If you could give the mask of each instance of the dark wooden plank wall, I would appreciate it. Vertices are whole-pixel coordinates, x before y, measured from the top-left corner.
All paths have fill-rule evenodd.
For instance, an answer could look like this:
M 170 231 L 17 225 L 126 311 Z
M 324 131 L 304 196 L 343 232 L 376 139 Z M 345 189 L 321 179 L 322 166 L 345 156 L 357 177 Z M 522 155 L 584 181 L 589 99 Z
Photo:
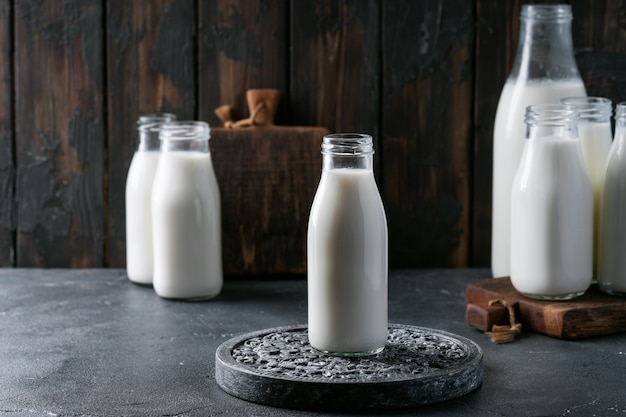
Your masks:
M 0 266 L 79 267 L 103 266 L 124 267 L 125 257 L 124 191 L 126 174 L 135 146 L 134 124 L 139 112 L 170 111 L 185 119 L 197 118 L 218 126 L 213 110 L 220 104 L 232 104 L 239 112 L 235 117 L 246 117 L 245 92 L 248 88 L 279 88 L 283 94 L 276 121 L 283 125 L 321 125 L 333 131 L 359 131 L 373 134 L 376 142 L 376 173 L 386 207 L 390 229 L 391 267 L 456 267 L 489 265 L 491 193 L 491 136 L 498 97 L 515 55 L 521 1 L 459 0 L 201 0 L 156 0 L 136 2 L 117 0 L 72 0 L 43 2 L 0 0 Z M 575 53 L 590 95 L 607 96 L 616 102 L 626 100 L 626 1 L 572 0 Z

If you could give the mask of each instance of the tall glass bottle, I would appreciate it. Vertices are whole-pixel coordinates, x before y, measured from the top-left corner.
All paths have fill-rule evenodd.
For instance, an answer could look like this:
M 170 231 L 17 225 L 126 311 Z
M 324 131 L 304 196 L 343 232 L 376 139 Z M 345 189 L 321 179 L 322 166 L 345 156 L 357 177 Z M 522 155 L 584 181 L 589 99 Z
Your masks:
M 308 226 L 307 248 L 308 282 L 308 331 L 310 343 L 313 348 L 328 354 L 343 356 L 360 356 L 374 354 L 383 350 L 387 337 L 387 304 L 388 242 L 386 217 L 374 176 L 372 166 L 374 149 L 371 136 L 360 134 L 332 134 L 324 137 L 322 147 L 323 162 L 321 180 L 312 205 Z
M 511 281 L 516 290 L 526 296 L 539 299 L 560 300 L 573 298 L 583 294 L 591 284 L 593 260 L 593 191 L 583 158 L 576 128 L 578 114 L 575 109 L 562 105 L 537 105 L 528 107 L 525 118 L 528 128 L 522 157 L 512 186 L 511 201 Z
M 611 118 L 612 114 L 612 103 L 610 99 L 599 97 L 569 97 L 561 100 L 562 103 L 574 107 L 580 114 L 577 126 L 584 160 L 594 193 L 594 272 L 593 276 L 597 279 L 601 204 L 604 185 L 604 173 L 612 142 Z
M 598 279 L 600 289 L 608 294 L 626 296 L 626 185 L 626 101 L 616 105 L 615 128 L 614 139 L 608 159 L 605 173 L 601 221 L 599 274 Z
M 221 236 L 221 205 L 220 194 L 209 149 L 209 126 L 205 122 L 173 122 L 163 125 L 160 133 L 161 145 L 161 154 L 154 181 L 152 200 L 154 252 L 154 288 L 159 297 L 175 299 L 209 299 L 221 293 L 223 282 Z
M 558 103 L 561 98 L 572 96 L 585 96 L 586 92 L 574 58 L 571 30 L 572 13 L 569 5 L 523 5 L 521 11 L 520 34 L 516 56 L 511 72 L 503 88 L 497 109 L 494 127 L 493 158 L 492 219 L 492 244 L 491 259 L 492 273 L 494 277 L 506 276 L 510 275 L 510 253 L 511 237 L 510 204 L 511 186 L 521 157 L 524 140 L 524 116 L 526 107 L 533 104 Z
M 137 149 L 132 158 L 127 178 L 125 194 L 126 218 L 126 261 L 128 278 L 136 283 L 152 285 L 153 277 L 153 250 L 151 205 L 152 187 L 158 161 L 160 148 L 159 133 L 162 125 L 167 122 L 175 120 L 176 116 L 169 113 L 153 113 L 140 116 L 137 122 L 137 130 L 139 142 Z

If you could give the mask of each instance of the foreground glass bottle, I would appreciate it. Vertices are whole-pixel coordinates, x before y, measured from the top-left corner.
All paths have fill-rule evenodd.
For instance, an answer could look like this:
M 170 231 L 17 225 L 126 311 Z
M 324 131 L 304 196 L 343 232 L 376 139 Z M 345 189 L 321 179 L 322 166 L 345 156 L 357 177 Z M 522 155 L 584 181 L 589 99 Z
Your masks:
M 205 122 L 174 122 L 163 125 L 160 133 L 161 153 L 154 181 L 152 200 L 152 217 L 154 248 L 154 289 L 160 297 L 177 299 L 206 299 L 214 297 L 221 292 L 223 281 L 221 235 L 221 209 L 220 194 L 209 149 L 209 126 Z
M 585 96 L 586 92 L 575 61 L 571 31 L 572 12 L 570 5 L 523 5 L 521 10 L 519 39 L 516 56 L 509 76 L 503 88 L 498 105 L 495 120 L 493 138 L 492 231 L 491 263 L 493 277 L 510 276 L 510 250 L 511 238 L 510 203 L 511 187 L 522 153 L 525 131 L 524 116 L 527 105 L 551 103 L 558 104 L 561 98 L 575 96 Z
M 126 246 L 126 261 L 128 278 L 135 283 L 151 285 L 153 281 L 153 249 L 151 203 L 153 182 L 159 158 L 160 145 L 159 134 L 162 124 L 175 120 L 176 116 L 169 113 L 153 113 L 140 116 L 137 122 L 138 147 L 132 158 L 127 178 L 125 194 Z
M 600 256 L 598 280 L 599 287 L 602 291 L 614 295 L 626 296 L 626 162 L 626 101 L 616 105 L 615 128 L 614 139 L 608 159 L 604 179 L 604 183 L 601 222 L 600 245 Z
M 385 213 L 373 173 L 373 151 L 372 136 L 361 134 L 332 134 L 323 137 L 322 152 L 323 160 L 321 180 L 312 205 L 308 226 L 307 247 L 308 283 L 308 333 L 311 346 L 324 353 L 341 356 L 362 356 L 375 354 L 383 350 L 387 337 L 387 304 L 388 248 L 387 226 Z
M 566 300 L 582 295 L 591 284 L 593 259 L 593 191 L 583 158 L 576 128 L 578 113 L 571 107 L 560 105 L 539 105 L 528 107 L 525 118 L 528 128 L 522 157 L 513 183 L 511 195 L 511 282 L 518 292 L 531 298 L 551 300 Z
M 587 171 L 591 181 L 594 195 L 594 246 L 593 277 L 597 279 L 600 224 L 601 203 L 604 184 L 604 173 L 612 142 L 611 118 L 612 112 L 612 101 L 602 97 L 569 97 L 561 100 L 561 103 L 574 107 L 580 115 L 577 126 L 583 157 Z

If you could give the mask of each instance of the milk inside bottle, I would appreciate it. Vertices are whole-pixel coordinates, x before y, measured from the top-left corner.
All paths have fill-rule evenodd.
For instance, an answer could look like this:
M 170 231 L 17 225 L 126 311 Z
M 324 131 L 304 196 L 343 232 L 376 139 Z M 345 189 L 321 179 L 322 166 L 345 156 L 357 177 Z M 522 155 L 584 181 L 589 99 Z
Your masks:
M 328 354 L 343 356 L 359 356 L 375 354 L 383 350 L 387 337 L 387 292 L 388 258 L 387 224 L 384 210 L 372 170 L 373 148 L 371 136 L 359 134 L 333 134 L 324 137 L 322 146 L 323 162 L 322 176 L 313 202 L 309 219 L 307 240 L 308 332 L 311 347 Z
M 598 260 L 601 206 L 604 183 L 604 173 L 612 142 L 612 133 L 610 120 L 612 113 L 612 100 L 600 97 L 569 97 L 561 100 L 563 104 L 575 107 L 580 116 L 578 120 L 577 127 L 586 168 L 591 181 L 594 194 L 594 278 L 597 278 L 597 270 Z
M 166 298 L 195 300 L 212 298 L 220 293 L 223 285 L 221 234 L 221 209 L 220 194 L 209 149 L 209 126 L 203 122 L 173 122 L 163 125 L 160 133 L 161 145 L 161 154 L 155 175 L 152 198 L 152 219 L 154 250 L 154 289 L 159 296 Z
M 591 284 L 593 252 L 593 191 L 585 166 L 575 124 L 579 114 L 573 109 L 562 105 L 529 106 L 526 115 L 528 131 L 521 160 L 512 187 L 511 200 L 511 282 L 519 293 L 532 298 L 550 300 L 566 300 L 582 295 Z
M 626 101 L 616 105 L 615 128 L 614 140 L 609 154 L 604 178 L 603 201 L 602 206 L 600 244 L 600 255 L 598 281 L 600 290 L 613 295 L 626 296 Z
M 162 124 L 176 119 L 175 115 L 167 113 L 154 113 L 140 116 L 137 122 L 137 130 L 139 141 L 138 147 L 132 158 L 127 178 L 125 194 L 126 248 L 126 262 L 128 278 L 135 283 L 144 284 L 152 284 L 153 276 L 153 254 L 151 205 L 152 187 L 160 150 L 159 134 Z
M 510 276 L 510 252 L 511 238 L 510 201 L 512 183 L 521 157 L 525 134 L 524 115 L 526 107 L 533 104 L 558 103 L 561 98 L 572 96 L 585 96 L 586 92 L 574 58 L 571 31 L 572 9 L 567 5 L 523 5 L 521 13 L 520 35 L 516 57 L 510 74 L 503 88 L 498 105 L 494 124 L 493 157 L 492 210 L 492 239 L 491 262 L 493 277 Z

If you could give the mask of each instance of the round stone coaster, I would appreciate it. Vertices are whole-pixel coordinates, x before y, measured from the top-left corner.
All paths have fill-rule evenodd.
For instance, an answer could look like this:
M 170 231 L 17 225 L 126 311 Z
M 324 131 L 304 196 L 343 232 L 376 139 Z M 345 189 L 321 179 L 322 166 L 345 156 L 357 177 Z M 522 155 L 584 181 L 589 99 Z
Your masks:
M 314 350 L 309 344 L 306 326 L 291 326 L 268 329 L 240 335 L 221 344 L 216 351 L 216 381 L 223 390 L 232 395 L 252 402 L 284 408 L 352 411 L 389 409 L 416 406 L 446 401 L 469 393 L 481 384 L 483 376 L 483 356 L 481 348 L 469 339 L 439 330 L 405 325 L 390 324 L 388 338 L 385 349 L 377 355 L 358 358 L 331 357 Z

